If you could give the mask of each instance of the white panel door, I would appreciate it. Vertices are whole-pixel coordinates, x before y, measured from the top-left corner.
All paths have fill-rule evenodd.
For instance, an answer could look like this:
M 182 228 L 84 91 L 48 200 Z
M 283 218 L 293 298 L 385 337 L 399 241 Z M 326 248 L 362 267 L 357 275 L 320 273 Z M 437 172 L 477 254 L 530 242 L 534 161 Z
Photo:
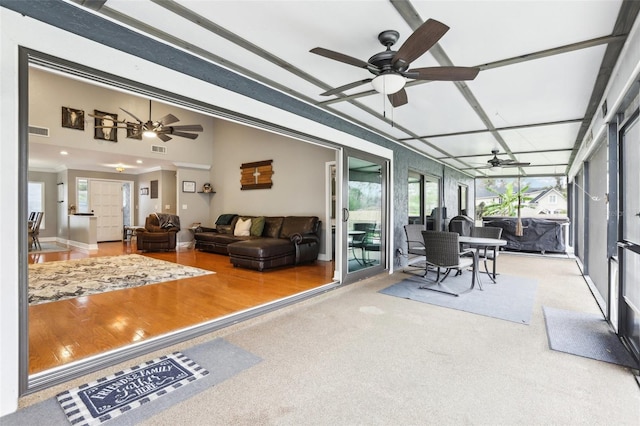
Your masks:
M 90 192 L 91 210 L 97 218 L 97 242 L 122 240 L 123 225 L 122 200 L 122 183 L 117 181 L 90 180 Z

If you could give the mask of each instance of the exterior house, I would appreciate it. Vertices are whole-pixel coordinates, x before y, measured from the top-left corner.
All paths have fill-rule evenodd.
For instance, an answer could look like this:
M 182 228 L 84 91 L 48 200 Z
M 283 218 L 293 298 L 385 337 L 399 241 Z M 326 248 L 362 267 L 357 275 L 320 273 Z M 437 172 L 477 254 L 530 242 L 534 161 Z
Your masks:
M 551 214 L 558 215 L 567 213 L 567 201 L 565 196 L 561 192 L 554 188 L 550 188 L 535 195 L 531 194 L 526 194 L 532 198 L 527 204 L 527 206 L 533 209 L 535 215 L 547 215 Z

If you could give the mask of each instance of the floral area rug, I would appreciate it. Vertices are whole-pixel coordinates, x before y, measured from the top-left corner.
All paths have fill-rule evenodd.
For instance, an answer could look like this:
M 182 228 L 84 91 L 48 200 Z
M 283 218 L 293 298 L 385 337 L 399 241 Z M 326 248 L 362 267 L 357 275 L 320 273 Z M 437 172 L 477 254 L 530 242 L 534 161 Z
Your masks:
M 105 292 L 209 274 L 214 272 L 155 259 L 137 254 L 127 255 L 88 258 L 75 260 L 38 263 L 29 265 L 29 304 L 33 305 Z

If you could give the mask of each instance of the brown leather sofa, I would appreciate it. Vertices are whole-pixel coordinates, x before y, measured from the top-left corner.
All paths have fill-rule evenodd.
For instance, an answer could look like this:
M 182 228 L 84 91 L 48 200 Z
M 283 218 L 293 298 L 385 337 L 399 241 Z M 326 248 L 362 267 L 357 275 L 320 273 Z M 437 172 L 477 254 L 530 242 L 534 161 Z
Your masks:
M 320 243 L 318 233 L 321 221 L 315 216 L 284 216 L 271 217 L 228 215 L 221 215 L 216 222 L 216 228 L 201 227 L 195 231 L 195 246 L 197 250 L 229 255 L 230 261 L 233 265 L 262 271 L 266 269 L 315 261 L 318 256 Z M 250 235 L 233 235 L 239 219 L 252 219 L 252 225 Z
M 148 216 L 145 221 L 145 227 L 136 229 L 135 233 L 137 240 L 137 249 L 144 251 L 168 251 L 175 250 L 176 246 L 176 237 L 177 233 L 180 229 L 179 217 L 175 215 L 157 213 L 153 213 Z

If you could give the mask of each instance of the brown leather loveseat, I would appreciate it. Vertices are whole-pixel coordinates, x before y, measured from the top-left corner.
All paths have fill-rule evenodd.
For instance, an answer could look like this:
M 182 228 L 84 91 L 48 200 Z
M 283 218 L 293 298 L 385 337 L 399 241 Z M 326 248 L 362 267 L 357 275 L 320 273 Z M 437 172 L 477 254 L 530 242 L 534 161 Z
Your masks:
M 199 250 L 229 255 L 231 263 L 235 266 L 239 266 L 262 271 L 266 269 L 315 261 L 318 257 L 320 242 L 318 233 L 321 222 L 317 216 L 241 216 L 233 214 L 219 216 L 215 228 L 200 227 L 195 233 L 195 247 Z
M 176 235 L 180 228 L 179 217 L 175 215 L 159 213 L 152 213 L 145 219 L 145 228 L 140 228 L 136 229 L 137 249 L 144 251 L 164 251 L 175 250 L 176 246 Z

